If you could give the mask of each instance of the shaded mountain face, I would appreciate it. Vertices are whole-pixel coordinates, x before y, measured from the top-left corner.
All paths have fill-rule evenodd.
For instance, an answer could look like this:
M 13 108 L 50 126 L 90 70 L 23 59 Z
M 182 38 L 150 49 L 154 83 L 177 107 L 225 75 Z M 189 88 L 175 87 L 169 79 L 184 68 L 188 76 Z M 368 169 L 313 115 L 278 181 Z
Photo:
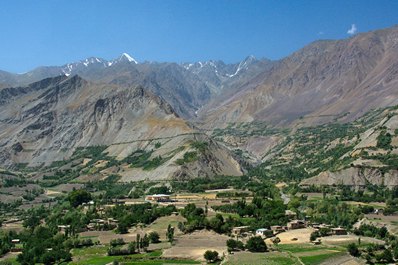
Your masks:
M 241 171 L 238 163 L 230 156 L 229 151 L 213 142 L 205 135 L 199 134 L 174 112 L 173 108 L 164 100 L 141 87 L 130 87 L 108 84 L 91 83 L 78 76 L 67 77 L 63 76 L 45 79 L 27 86 L 0 90 L 0 164 L 8 166 L 17 163 L 26 163 L 30 166 L 48 165 L 55 161 L 69 159 L 78 147 L 104 146 L 110 156 L 123 159 L 135 152 L 142 150 L 153 156 L 153 160 L 163 156 L 161 167 L 151 171 L 141 170 L 124 170 L 124 178 L 132 180 L 132 173 L 137 178 L 163 179 L 178 176 L 194 177 L 199 176 L 207 177 L 222 174 L 240 175 Z M 195 157 L 195 162 L 184 164 L 175 162 L 183 157 L 185 153 L 191 151 L 189 146 L 196 141 L 208 142 L 206 151 Z M 161 147 L 154 148 L 155 140 Z M 148 162 L 152 159 L 149 155 Z
M 397 73 L 398 61 L 398 27 L 361 34 L 348 39 L 336 41 L 316 41 L 282 60 L 273 63 L 272 67 L 255 76 L 238 90 L 235 94 L 228 97 L 221 95 L 212 104 L 205 107 L 198 113 L 204 124 L 209 127 L 222 127 L 231 122 L 267 121 L 275 125 L 290 125 L 298 122 L 310 125 L 324 123 L 334 119 L 342 114 L 346 114 L 341 121 L 353 120 L 372 108 L 388 106 L 398 104 L 398 77 Z
M 126 89 L 115 86 L 94 84 L 75 76 L 68 78 L 63 76 L 43 80 L 24 87 L 5 89 L 1 90 L 0 114 L 1 120 L 0 144 L 3 148 L 1 163 L 9 161 L 19 162 L 30 161 L 34 164 L 56 160 L 60 160 L 77 146 L 108 145 L 117 141 L 129 141 L 159 135 L 169 135 L 179 132 L 191 131 L 185 122 L 178 118 L 169 104 L 142 88 Z M 163 120 L 173 120 L 176 126 L 168 130 L 155 129 Z M 159 119 L 160 123 L 153 126 L 146 126 L 147 119 Z

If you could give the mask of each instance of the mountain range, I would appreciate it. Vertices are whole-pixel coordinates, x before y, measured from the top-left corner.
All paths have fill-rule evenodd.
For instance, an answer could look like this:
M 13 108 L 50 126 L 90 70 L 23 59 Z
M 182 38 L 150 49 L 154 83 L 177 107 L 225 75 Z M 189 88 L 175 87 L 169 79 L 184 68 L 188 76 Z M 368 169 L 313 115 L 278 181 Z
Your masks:
M 242 174 L 236 157 L 229 146 L 215 142 L 207 132 L 213 132 L 215 128 L 224 129 L 233 124 L 261 122 L 273 127 L 293 129 L 335 122 L 352 122 L 371 110 L 398 104 L 398 26 L 359 34 L 344 40 L 323 40 L 314 42 L 280 60 L 255 59 L 252 55 L 235 64 L 227 64 L 221 61 L 177 63 L 139 62 L 126 53 L 111 61 L 95 57 L 61 66 L 39 67 L 22 75 L 0 71 L 0 163 L 10 166 L 14 163 L 27 163 L 35 165 L 69 158 L 77 147 L 107 145 L 109 154 L 122 159 L 138 148 L 145 149 L 155 139 L 164 140 L 184 136 L 167 148 L 163 145 L 157 155 L 167 156 L 172 147 L 187 147 L 184 152 L 172 154 L 178 160 L 188 151 L 189 142 L 202 141 L 210 142 L 209 153 L 203 156 L 204 161 L 215 160 L 204 175 L 227 174 Z M 175 175 L 177 166 L 171 162 L 167 177 Z M 198 174 L 198 165 L 184 172 L 188 175 Z M 263 149 L 269 148 L 269 143 L 266 139 L 267 144 L 259 145 Z M 145 146 L 137 146 L 138 141 L 146 142 Z M 265 159 L 262 154 L 258 159 Z

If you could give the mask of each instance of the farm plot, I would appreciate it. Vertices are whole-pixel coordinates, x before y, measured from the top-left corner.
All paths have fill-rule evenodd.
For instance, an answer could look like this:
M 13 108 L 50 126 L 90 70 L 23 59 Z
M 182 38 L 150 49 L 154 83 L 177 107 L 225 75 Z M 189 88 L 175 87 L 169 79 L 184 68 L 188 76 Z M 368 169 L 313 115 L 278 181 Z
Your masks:
M 226 242 L 229 238 L 228 236 L 220 235 L 211 231 L 203 230 L 189 234 L 183 235 L 176 237 L 175 245 L 168 249 L 164 249 L 163 257 L 168 258 L 189 258 L 197 260 L 203 260 L 203 255 L 206 250 L 216 250 L 221 256 L 227 253 Z

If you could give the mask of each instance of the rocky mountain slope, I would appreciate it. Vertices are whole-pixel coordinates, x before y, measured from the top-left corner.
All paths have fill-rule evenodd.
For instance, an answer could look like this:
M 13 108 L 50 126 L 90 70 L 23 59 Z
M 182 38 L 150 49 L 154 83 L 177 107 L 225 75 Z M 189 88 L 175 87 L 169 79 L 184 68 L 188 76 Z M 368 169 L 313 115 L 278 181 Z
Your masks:
M 213 96 L 225 91 L 235 91 L 245 82 L 253 76 L 262 71 L 271 63 L 266 60 L 258 60 L 251 56 L 241 62 L 234 64 L 226 64 L 220 61 L 216 62 L 211 61 L 205 62 L 179 64 L 175 63 L 165 63 L 147 62 L 139 63 L 127 53 L 123 53 L 119 58 L 110 61 L 100 58 L 92 57 L 76 62 L 60 66 L 39 67 L 24 74 L 16 74 L 0 71 L 0 87 L 8 87 L 23 86 L 49 77 L 78 75 L 87 80 L 94 82 L 115 84 L 126 87 L 141 85 L 169 102 L 176 112 L 181 116 L 188 119 L 194 118 L 198 110 L 209 102 Z
M 382 108 L 398 104 L 398 26 L 356 35 L 348 39 L 316 41 L 280 61 L 259 60 L 251 56 L 236 64 L 226 64 L 220 61 L 212 61 L 180 64 L 148 62 L 139 63 L 126 53 L 111 61 L 95 57 L 57 67 L 40 67 L 28 73 L 18 75 L 0 71 L 0 146 L 3 151 L 0 156 L 0 162 L 7 165 L 28 162 L 31 166 L 72 157 L 77 147 L 105 146 L 104 152 L 119 160 L 144 158 L 157 165 L 155 170 L 147 170 L 143 167 L 128 167 L 122 177 L 129 180 L 133 174 L 139 179 L 224 174 L 241 174 L 240 167 L 230 154 L 256 165 L 263 163 L 264 167 L 280 169 L 288 165 L 304 176 L 313 177 L 312 183 L 322 182 L 327 178 L 330 183 L 349 182 L 349 178 L 342 180 L 342 176 L 351 175 L 351 183 L 380 182 L 380 177 L 370 178 L 366 176 L 382 176 L 385 185 L 394 185 L 394 165 L 397 132 L 395 108 Z M 391 137 L 390 150 L 377 146 L 378 137 L 388 133 Z M 194 147 L 203 142 L 208 144 L 199 150 Z
M 194 177 L 199 175 L 208 176 L 225 173 L 232 174 L 241 174 L 240 167 L 224 148 L 210 141 L 207 136 L 196 133 L 194 129 L 178 116 L 167 102 L 141 87 L 130 88 L 116 85 L 93 83 L 75 75 L 70 77 L 62 76 L 45 79 L 27 86 L 14 88 L 7 88 L 0 90 L 0 118 L 0 143 L 1 149 L 0 164 L 9 165 L 13 163 L 27 163 L 31 166 L 48 165 L 52 162 L 67 159 L 75 152 L 78 147 L 84 148 L 91 146 L 106 146 L 108 155 L 122 160 L 138 150 L 147 150 L 151 155 L 145 159 L 149 160 L 161 156 L 167 156 L 167 161 L 162 161 L 163 171 L 158 169 L 150 172 L 150 177 L 158 179 L 183 174 Z M 190 151 L 189 147 L 191 142 L 202 141 L 208 143 L 206 152 L 196 154 L 194 160 L 179 164 L 173 163 Z M 155 152 L 153 145 L 154 140 L 161 146 Z M 205 163 L 198 167 L 197 163 Z M 209 163 L 200 162 L 209 160 Z
M 360 34 L 348 39 L 334 41 L 330 40 L 317 41 L 281 60 L 273 63 L 272 67 L 255 76 L 235 94 L 229 97 L 221 96 L 211 106 L 203 108 L 199 115 L 204 123 L 209 127 L 225 127 L 229 122 L 267 121 L 275 125 L 290 125 L 299 121 L 308 125 L 320 124 L 330 121 L 341 115 L 346 114 L 340 121 L 350 121 L 361 116 L 372 108 L 390 106 L 398 103 L 398 77 L 397 73 L 398 51 L 398 26 L 392 28 Z

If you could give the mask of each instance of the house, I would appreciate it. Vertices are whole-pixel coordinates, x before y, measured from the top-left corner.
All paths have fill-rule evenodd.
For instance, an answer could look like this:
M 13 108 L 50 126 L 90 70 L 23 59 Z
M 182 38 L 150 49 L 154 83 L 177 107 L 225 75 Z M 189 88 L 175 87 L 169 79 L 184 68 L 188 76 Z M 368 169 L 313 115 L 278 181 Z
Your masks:
M 19 222 L 20 220 L 15 218 L 11 218 L 13 219 L 5 220 L 4 219 L 3 224 L 9 224 Z
M 249 226 L 242 226 L 238 227 L 234 227 L 232 230 L 232 234 L 237 236 L 247 232 L 249 231 Z
M 272 232 L 273 230 L 274 235 L 279 233 L 284 232 L 288 229 L 287 228 L 283 226 L 275 225 L 276 226 L 271 226 L 270 228 Z
M 286 215 L 289 219 L 293 219 L 297 217 L 297 214 L 294 212 L 290 210 L 285 210 L 285 217 Z
M 20 239 L 12 239 L 11 242 L 13 245 L 18 244 L 20 243 Z
M 104 230 L 105 225 L 107 222 L 105 220 L 101 219 L 92 219 L 88 225 L 86 226 L 87 230 L 91 231 L 95 231 L 95 230 L 99 231 L 100 230 Z
M 11 241 L 12 245 L 10 249 L 10 252 L 21 252 L 22 250 L 21 244 L 20 243 L 20 239 L 12 239 Z
M 268 229 L 262 228 L 256 230 L 256 235 L 263 237 L 268 237 L 273 235 L 273 231 Z
M 118 223 L 118 220 L 117 220 L 113 218 L 108 218 L 107 223 L 109 224 L 107 225 L 114 226 L 116 227 Z
M 156 194 L 152 195 L 147 195 L 145 199 L 145 201 L 160 202 L 168 202 L 172 201 L 170 199 L 170 195 L 164 194 Z
M 92 201 L 90 201 L 86 203 L 81 204 L 84 206 L 87 205 L 91 206 L 89 205 L 94 205 L 94 201 L 90 200 Z
M 289 230 L 296 229 L 304 228 L 306 227 L 306 223 L 304 221 L 300 220 L 294 220 L 290 222 L 287 225 L 287 226 Z
M 337 228 L 332 228 L 331 230 L 333 235 L 347 235 L 347 230 L 343 228 L 339 227 Z
M 65 235 L 68 230 L 69 230 L 70 226 L 71 225 L 58 225 L 57 228 L 58 226 L 58 230 L 60 233 Z
M 384 210 L 382 209 L 375 209 L 374 212 L 375 214 L 380 215 L 378 214 L 383 214 Z

